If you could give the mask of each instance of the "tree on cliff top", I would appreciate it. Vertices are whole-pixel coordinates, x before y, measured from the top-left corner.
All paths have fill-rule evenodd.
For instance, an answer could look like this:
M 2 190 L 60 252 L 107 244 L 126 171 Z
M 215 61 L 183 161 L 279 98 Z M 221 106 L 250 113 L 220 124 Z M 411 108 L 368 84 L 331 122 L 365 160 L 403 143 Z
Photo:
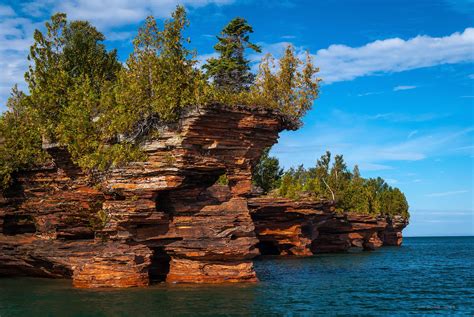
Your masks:
M 249 61 L 244 57 L 245 49 L 250 49 L 256 52 L 261 52 L 261 48 L 257 45 L 250 42 L 249 33 L 253 33 L 253 29 L 245 19 L 239 17 L 231 20 L 225 28 L 221 31 L 221 35 L 217 36 L 218 42 L 214 47 L 219 54 L 219 58 L 210 58 L 203 67 L 207 72 L 208 77 L 212 78 L 214 85 L 219 89 L 235 92 L 240 92 L 249 89 L 254 82 L 255 76 L 250 70 Z
M 16 105 L 0 116 L 0 173 L 6 175 L 37 162 L 36 158 L 41 156 L 41 138 L 57 143 L 67 148 L 74 162 L 86 170 L 105 169 L 129 162 L 145 159 L 140 146 L 156 133 L 162 124 L 176 121 L 184 108 L 190 106 L 202 106 L 219 103 L 230 105 L 244 105 L 278 109 L 289 118 L 299 122 L 317 96 L 318 80 L 312 76 L 318 71 L 311 63 L 309 53 L 305 64 L 297 58 L 292 47 L 288 47 L 279 63 L 279 69 L 275 73 L 264 58 L 256 84 L 244 54 L 246 49 L 261 51 L 258 46 L 250 42 L 248 35 L 254 31 L 243 18 L 235 18 L 223 30 L 216 45 L 220 57 L 209 62 L 206 69 L 215 82 L 211 84 L 201 70 L 196 69 L 194 52 L 186 48 L 189 41 L 183 34 L 185 27 L 189 24 L 183 7 L 179 5 L 160 31 L 154 17 L 148 17 L 134 41 L 134 50 L 124 67 L 118 62 L 116 50 L 108 51 L 104 45 L 105 36 L 87 21 L 68 21 L 64 13 L 54 14 L 46 24 L 46 32 L 35 31 L 33 44 L 28 58 L 31 64 L 25 78 L 29 86 L 30 96 L 16 91 L 12 100 Z M 27 127 L 29 132 L 21 131 Z
M 193 53 L 184 46 L 190 41 L 184 38 L 183 33 L 185 27 L 189 24 L 184 7 L 178 6 L 169 20 L 165 21 L 163 30 L 159 30 L 156 20 L 151 16 L 147 18 L 144 25 L 140 28 L 137 36 L 134 40 L 134 50 L 127 61 L 127 67 L 120 72 L 115 96 L 117 104 L 107 109 L 107 118 L 111 123 L 109 127 L 112 133 L 120 133 L 132 140 L 139 140 L 146 135 L 161 122 L 175 121 L 181 110 L 186 106 L 199 104 L 199 90 L 203 80 L 200 72 L 193 67 L 196 63 Z
M 96 93 L 100 93 L 103 83 L 114 79 L 121 66 L 117 59 L 115 50 L 108 52 L 101 42 L 106 38 L 86 21 L 74 21 L 69 24 L 65 13 L 59 13 L 52 16 L 50 21 L 46 22 L 46 34 L 35 29 L 34 38 L 34 43 L 31 47 L 28 59 L 32 62 L 25 76 L 31 95 L 31 110 L 36 112 L 38 119 L 38 123 L 44 135 L 51 140 L 57 140 L 57 134 L 55 130 L 61 120 L 61 112 L 68 104 L 69 89 L 73 86 L 75 81 L 81 82 L 87 77 L 94 83 L 93 88 Z
M 293 46 L 288 45 L 285 50 L 284 54 L 278 62 L 278 68 L 275 64 L 274 58 L 269 54 L 265 56 L 260 64 L 255 84 L 250 91 L 254 102 L 264 104 L 265 107 L 278 109 L 284 114 L 298 122 L 301 123 L 301 119 L 312 106 L 314 101 L 319 97 L 319 83 L 321 79 L 315 76 L 320 70 L 313 65 L 311 56 L 307 51 L 304 62 L 298 57 Z
M 22 92 L 15 86 L 12 90 L 11 96 L 7 102 L 7 106 L 8 110 L 0 116 L 0 190 L 7 187 L 10 183 L 12 174 L 22 168 L 28 168 L 42 162 L 45 158 L 45 154 L 42 150 L 41 145 L 42 141 L 34 113 L 30 111 L 30 105 L 31 99 Z
M 342 155 L 336 155 L 331 166 L 331 153 L 328 151 L 317 160 L 315 168 L 306 169 L 301 165 L 296 169 L 291 168 L 284 173 L 277 191 L 280 196 L 296 199 L 303 197 L 307 197 L 315 199 L 335 199 L 337 210 L 355 212 L 363 214 L 380 215 L 400 215 L 407 218 L 409 217 L 408 208 L 408 204 L 404 195 L 398 188 L 394 188 L 390 186 L 380 177 L 377 178 L 365 179 L 361 177 L 357 164 L 352 173 L 348 171 Z

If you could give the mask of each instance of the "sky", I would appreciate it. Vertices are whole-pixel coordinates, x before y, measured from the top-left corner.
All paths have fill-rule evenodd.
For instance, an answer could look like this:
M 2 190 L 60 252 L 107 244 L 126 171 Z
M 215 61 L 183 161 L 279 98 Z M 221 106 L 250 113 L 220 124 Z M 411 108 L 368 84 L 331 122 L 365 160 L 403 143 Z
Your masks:
M 201 62 L 212 56 L 217 33 L 235 16 L 245 17 L 254 29 L 251 39 L 262 46 L 264 52 L 279 56 L 286 45 L 292 43 L 300 54 L 309 49 L 323 81 L 320 88 L 320 96 L 304 119 L 304 126 L 297 131 L 284 132 L 271 152 L 285 168 L 302 164 L 312 168 L 319 156 L 328 150 L 335 154 L 343 154 L 350 168 L 358 163 L 363 177 L 383 176 L 390 185 L 398 187 L 406 194 L 410 206 L 411 222 L 404 232 L 406 236 L 474 235 L 474 0 L 345 0 L 298 1 L 294 0 L 186 0 L 138 1 L 116 0 L 50 0 L 20 1 L 0 0 L 0 111 L 4 111 L 10 89 L 16 83 L 25 90 L 23 75 L 28 66 L 27 56 L 34 29 L 44 30 L 44 22 L 55 12 L 66 12 L 69 18 L 90 20 L 107 38 L 106 47 L 118 49 L 120 60 L 125 62 L 132 49 L 131 41 L 147 14 L 163 21 L 179 2 L 189 10 L 190 27 L 186 32 Z M 254 68 L 261 54 L 248 54 Z

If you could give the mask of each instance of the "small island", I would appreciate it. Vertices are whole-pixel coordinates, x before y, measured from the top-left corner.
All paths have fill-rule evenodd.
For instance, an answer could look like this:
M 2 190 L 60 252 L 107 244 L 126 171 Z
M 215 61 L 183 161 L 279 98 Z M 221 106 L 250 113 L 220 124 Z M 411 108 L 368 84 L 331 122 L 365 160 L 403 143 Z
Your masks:
M 299 129 L 304 116 L 318 96 L 320 79 L 308 53 L 303 58 L 289 45 L 279 61 L 268 55 L 263 58 L 255 76 L 245 55 L 246 50 L 260 51 L 260 47 L 249 40 L 253 28 L 242 18 L 233 19 L 222 31 L 215 46 L 217 57 L 211 58 L 200 68 L 182 33 L 188 22 L 184 8 L 179 5 L 161 29 L 153 17 L 148 17 L 134 41 L 134 49 L 124 66 L 119 62 L 116 51 L 106 51 L 103 34 L 86 21 L 68 21 L 65 14 L 57 13 L 46 25 L 47 33 L 36 31 L 30 53 L 31 66 L 25 77 L 29 87 L 28 94 L 14 87 L 7 110 L 0 118 L 0 276 L 30 276 L 71 279 L 74 287 L 83 288 L 147 286 L 159 282 L 182 283 L 225 283 L 258 282 L 252 261 L 260 255 L 311 256 L 318 253 L 347 251 L 352 248 L 371 250 L 384 246 L 399 246 L 402 242 L 402 230 L 409 224 L 408 204 L 402 192 L 389 186 L 381 179 L 363 179 L 356 165 L 350 173 L 341 154 L 332 159 L 329 151 L 317 161 L 315 167 L 306 169 L 302 166 L 284 172 L 268 153 L 282 131 Z

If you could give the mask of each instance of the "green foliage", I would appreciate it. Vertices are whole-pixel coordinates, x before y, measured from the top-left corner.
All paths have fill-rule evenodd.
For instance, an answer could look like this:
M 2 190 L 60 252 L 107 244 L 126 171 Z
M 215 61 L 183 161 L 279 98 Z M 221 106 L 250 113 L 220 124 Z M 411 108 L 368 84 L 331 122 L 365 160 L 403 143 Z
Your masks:
M 192 105 L 198 105 L 202 103 L 200 90 L 204 83 L 204 79 L 201 73 L 193 67 L 196 63 L 192 52 L 184 47 L 188 40 L 183 37 L 183 30 L 189 24 L 183 7 L 178 7 L 173 14 L 171 19 L 165 22 L 163 31 L 159 31 L 156 20 L 149 16 L 134 41 L 134 50 L 127 62 L 127 67 L 120 72 L 115 94 L 116 100 L 108 108 L 106 121 L 110 122 L 109 129 L 111 134 L 120 133 L 130 140 L 134 141 L 143 139 L 162 122 L 175 121 L 183 108 Z
M 210 58 L 204 66 L 208 77 L 212 79 L 214 86 L 220 90 L 224 90 L 232 92 L 237 92 L 247 91 L 254 82 L 255 76 L 250 70 L 249 61 L 244 56 L 245 49 L 250 49 L 256 52 L 262 52 L 259 46 L 250 42 L 249 33 L 253 33 L 253 29 L 244 18 L 234 18 L 222 31 L 220 36 L 217 36 L 218 42 L 214 47 L 219 54 L 219 58 Z
M 229 183 L 229 179 L 228 179 L 226 174 L 221 174 L 223 175 L 220 175 L 216 182 L 216 184 L 223 185 L 228 185 Z
M 408 208 L 408 204 L 404 195 L 398 188 L 393 188 L 386 183 L 382 178 L 368 179 L 361 178 L 358 166 L 356 165 L 352 173 L 348 171 L 342 155 L 336 155 L 331 166 L 331 154 L 328 150 L 317 162 L 315 168 L 305 169 L 301 164 L 297 169 L 291 168 L 283 174 L 278 190 L 278 194 L 283 197 L 294 199 L 304 198 L 317 199 L 331 199 L 336 201 L 336 209 L 343 211 L 350 211 L 364 214 L 379 215 L 401 215 L 405 217 L 409 217 Z
M 108 51 L 103 43 L 106 37 L 87 21 L 68 21 L 65 13 L 56 13 L 45 25 L 45 33 L 35 29 L 33 44 L 28 57 L 31 64 L 25 76 L 30 95 L 26 95 L 15 90 L 14 95 L 9 102 L 9 110 L 0 117 L 0 180 L 5 188 L 10 182 L 11 173 L 44 162 L 46 155 L 41 148 L 42 140 L 58 144 L 67 148 L 74 162 L 85 170 L 104 170 L 133 161 L 145 160 L 146 156 L 141 150 L 143 143 L 154 137 L 161 126 L 177 120 L 183 109 L 190 106 L 203 107 L 210 104 L 245 105 L 278 109 L 292 119 L 299 121 L 318 96 L 318 80 L 313 77 L 318 70 L 312 65 L 309 55 L 304 63 L 298 59 L 292 47 L 288 47 L 279 63 L 279 70 L 272 69 L 269 57 L 263 60 L 256 82 L 244 53 L 248 48 L 259 53 L 261 48 L 249 41 L 249 34 L 253 32 L 252 27 L 242 18 L 233 19 L 222 31 L 215 48 L 219 54 L 218 58 L 210 60 L 205 67 L 207 74 L 196 68 L 195 53 L 188 48 L 189 40 L 183 34 L 189 23 L 184 8 L 179 5 L 161 29 L 154 17 L 148 17 L 134 41 L 134 49 L 124 68 L 117 59 L 117 50 Z M 257 184 L 268 191 L 277 186 L 281 172 L 277 161 L 267 157 L 267 161 L 260 164 Z M 315 183 L 308 187 L 321 186 Z
M 105 81 L 113 80 L 116 73 L 121 67 L 117 59 L 115 51 L 107 52 L 104 45 L 100 43 L 106 38 L 86 21 L 76 21 L 68 23 L 65 14 L 59 13 L 52 16 L 50 21 L 46 23 L 46 34 L 42 34 L 39 30 L 35 30 L 34 37 L 35 42 L 31 47 L 28 58 L 32 63 L 24 76 L 29 86 L 32 109 L 38 118 L 43 133 L 50 141 L 55 141 L 58 135 L 56 128 L 61 120 L 61 113 L 68 104 L 71 90 L 76 81 L 89 78 L 93 84 L 95 93 L 100 93 L 101 87 Z
M 267 107 L 278 109 L 283 113 L 299 121 L 311 107 L 314 101 L 319 96 L 319 83 L 320 79 L 315 77 L 319 69 L 314 67 L 310 54 L 306 52 L 306 57 L 304 62 L 296 56 L 293 46 L 288 45 L 283 56 L 278 62 L 278 67 L 276 67 L 274 58 L 269 54 L 264 57 L 260 65 L 255 85 L 251 89 L 252 102 L 263 104 Z
M 43 162 L 47 158 L 41 147 L 42 141 L 40 132 L 36 123 L 36 119 L 33 114 L 29 110 L 31 99 L 15 87 L 12 90 L 12 94 L 7 103 L 8 110 L 0 117 L 0 189 L 8 187 L 11 181 L 11 174 L 23 168 L 28 168 Z
M 270 157 L 269 155 L 270 147 L 263 152 L 263 153 L 259 161 L 253 170 L 253 183 L 262 189 L 265 194 L 279 186 L 280 180 L 284 169 L 280 168 L 278 159 L 275 157 Z

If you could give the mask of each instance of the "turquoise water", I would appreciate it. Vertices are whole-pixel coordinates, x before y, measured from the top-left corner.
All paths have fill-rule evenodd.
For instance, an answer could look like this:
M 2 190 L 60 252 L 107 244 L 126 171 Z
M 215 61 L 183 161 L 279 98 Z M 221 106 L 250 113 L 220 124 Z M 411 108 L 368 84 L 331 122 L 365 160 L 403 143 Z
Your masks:
M 299 316 L 326 315 L 359 315 L 363 316 L 396 315 L 451 315 L 474 316 L 474 237 L 448 237 L 442 238 L 406 238 L 403 247 L 386 247 L 373 252 L 362 252 L 346 254 L 319 255 L 311 258 L 291 259 L 264 259 L 256 261 L 255 266 L 261 280 L 260 284 L 244 286 L 240 285 L 205 287 L 201 286 L 159 285 L 145 289 L 110 290 L 106 291 L 72 289 L 69 281 L 26 278 L 0 278 L 0 316 L 163 316 L 174 315 L 197 316 L 203 315 L 224 316 L 269 316 L 294 315 Z

